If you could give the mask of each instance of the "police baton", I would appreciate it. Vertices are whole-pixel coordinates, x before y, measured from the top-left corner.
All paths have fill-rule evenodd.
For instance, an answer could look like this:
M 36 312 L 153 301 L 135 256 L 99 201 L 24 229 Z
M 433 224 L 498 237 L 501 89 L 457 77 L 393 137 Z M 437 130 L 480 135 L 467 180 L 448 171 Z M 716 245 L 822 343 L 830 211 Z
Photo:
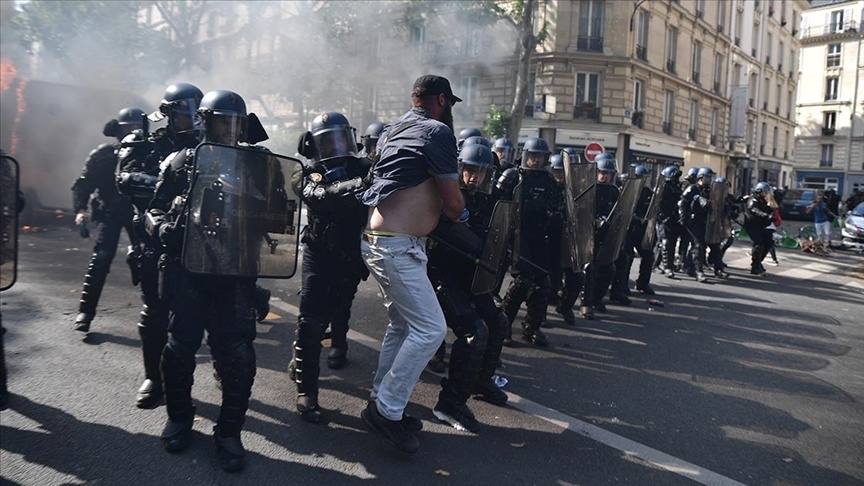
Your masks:
M 429 237 L 436 242 L 443 245 L 458 255 L 468 260 L 477 266 L 493 274 L 497 274 L 498 270 L 492 267 L 488 264 L 484 262 L 479 258 L 466 252 L 446 241 L 434 235 L 430 234 Z

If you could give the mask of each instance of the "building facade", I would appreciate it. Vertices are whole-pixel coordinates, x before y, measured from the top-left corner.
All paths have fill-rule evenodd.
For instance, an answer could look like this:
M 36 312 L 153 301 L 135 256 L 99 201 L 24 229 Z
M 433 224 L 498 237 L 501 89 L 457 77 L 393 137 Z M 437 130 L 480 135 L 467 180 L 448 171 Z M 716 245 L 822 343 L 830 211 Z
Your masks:
M 864 189 L 864 79 L 864 61 L 862 57 L 862 38 L 864 34 L 864 0 L 852 1 L 831 1 L 813 2 L 813 8 L 805 12 L 802 20 L 800 38 L 802 46 L 800 64 L 809 68 L 802 72 L 801 82 L 809 88 L 798 93 L 797 103 L 799 112 L 796 145 L 795 184 L 800 187 L 819 189 L 836 189 L 840 194 L 849 195 L 855 188 Z

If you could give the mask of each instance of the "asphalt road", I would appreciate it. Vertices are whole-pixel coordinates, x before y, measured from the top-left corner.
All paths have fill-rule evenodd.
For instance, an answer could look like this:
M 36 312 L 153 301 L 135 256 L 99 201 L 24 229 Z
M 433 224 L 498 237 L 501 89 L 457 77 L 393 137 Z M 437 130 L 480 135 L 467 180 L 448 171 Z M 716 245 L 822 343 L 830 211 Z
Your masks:
M 411 458 L 399 454 L 366 429 L 359 416 L 368 394 L 386 319 L 375 284 L 364 282 L 354 303 L 348 367 L 338 372 L 322 369 L 321 400 L 329 421 L 318 425 L 303 423 L 294 411 L 295 391 L 286 373 L 299 298 L 299 279 L 261 282 L 273 291 L 270 317 L 259 325 L 256 345 L 259 367 L 243 439 L 249 454 L 246 471 L 231 476 L 218 469 L 211 430 L 220 404 L 206 345 L 199 352 L 194 395 L 198 410 L 193 446 L 176 456 L 162 451 L 158 438 L 165 420 L 164 408 L 143 411 L 134 407 L 135 392 L 143 377 L 136 326 L 141 301 L 119 253 L 87 340 L 70 329 L 93 240 L 84 241 L 69 227 L 51 227 L 21 235 L 19 283 L 0 294 L 12 396 L 9 409 L 0 413 L 0 477 L 2 484 L 349 484 L 375 482 L 382 484 L 675 484 L 864 485 L 864 258 L 843 251 L 821 258 L 793 250 L 779 250 L 780 263 L 768 278 L 751 278 L 747 274 L 746 242 L 738 242 L 726 255 L 733 277 L 701 285 L 688 278 L 671 280 L 655 273 L 651 279 L 665 307 L 651 307 L 638 295 L 630 308 L 614 307 L 600 320 L 567 325 L 549 308 L 551 348 L 541 349 L 522 342 L 504 351 L 502 374 L 511 402 L 503 408 L 472 400 L 468 403 L 485 427 L 475 436 L 437 423 L 430 410 L 437 398 L 439 376 L 425 372 L 407 411 L 425 420 L 420 452 Z

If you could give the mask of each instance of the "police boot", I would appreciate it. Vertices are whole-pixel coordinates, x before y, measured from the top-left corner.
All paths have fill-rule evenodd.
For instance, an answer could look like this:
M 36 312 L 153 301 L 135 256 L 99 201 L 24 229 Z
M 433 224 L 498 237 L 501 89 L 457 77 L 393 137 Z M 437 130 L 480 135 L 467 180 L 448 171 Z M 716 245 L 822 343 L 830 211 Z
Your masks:
M 222 401 L 219 415 L 216 424 L 221 437 L 239 437 L 244 422 L 252 387 L 256 373 L 256 355 L 251 342 L 239 342 L 225 346 L 221 344 L 213 348 L 218 350 L 222 388 Z
M 138 391 L 136 399 L 137 408 L 147 409 L 155 407 L 162 402 L 164 395 L 160 366 L 162 352 L 167 341 L 167 331 L 160 328 L 145 327 L 139 322 L 138 329 L 142 347 L 142 351 L 145 373 L 145 379 Z
M 347 363 L 347 351 L 348 347 L 347 338 L 347 334 L 348 326 L 347 321 L 343 322 L 340 319 L 335 322 L 331 322 L 331 343 L 327 358 L 327 365 L 329 369 L 336 370 L 342 369 Z
M 214 437 L 217 448 L 217 453 L 221 467 L 225 471 L 229 473 L 240 472 L 245 466 L 245 456 L 246 452 L 241 441 L 240 434 L 227 436 L 223 436 L 220 430 L 219 426 L 214 426 Z
M 544 333 L 538 328 L 540 327 L 531 325 L 526 322 L 522 324 L 523 329 L 522 332 L 522 338 L 531 343 L 540 347 L 548 347 L 549 345 L 548 341 Z
M 500 361 L 504 335 L 509 331 L 509 325 L 503 313 L 499 313 L 497 319 L 492 322 L 487 322 L 488 332 L 488 338 L 478 374 L 478 381 L 472 393 L 474 397 L 499 406 L 504 405 L 508 399 L 507 394 L 500 390 L 493 378 Z
M 318 401 L 318 381 L 320 370 L 320 362 L 321 340 L 325 326 L 314 319 L 303 317 L 299 319 L 294 346 L 294 356 L 289 369 L 292 378 L 297 386 L 297 392 L 296 407 L 303 420 L 312 423 L 318 423 L 321 419 L 321 411 Z
M 163 447 L 167 451 L 173 453 L 179 452 L 187 448 L 191 439 L 195 408 L 192 404 L 191 391 L 195 366 L 194 353 L 191 353 L 173 339 L 163 350 L 161 365 L 166 399 L 166 407 L 168 414 L 168 420 L 161 436 Z
M 347 362 L 347 349 L 343 347 L 338 347 L 332 346 L 328 352 L 327 360 L 327 364 L 328 368 L 334 370 L 338 370 L 343 368 Z
M 99 251 L 92 256 L 84 282 L 81 297 L 79 304 L 79 313 L 76 317 L 73 327 L 73 330 L 86 333 L 89 332 L 91 322 L 96 314 L 96 309 L 109 271 L 111 260 L 111 255 L 103 251 Z

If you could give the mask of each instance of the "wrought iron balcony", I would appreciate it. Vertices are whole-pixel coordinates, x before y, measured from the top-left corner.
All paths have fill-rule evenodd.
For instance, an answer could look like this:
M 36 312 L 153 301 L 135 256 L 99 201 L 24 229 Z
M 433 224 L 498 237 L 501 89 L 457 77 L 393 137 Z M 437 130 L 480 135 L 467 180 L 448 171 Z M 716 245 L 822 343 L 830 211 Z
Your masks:
M 603 48 L 603 37 L 583 36 L 579 36 L 577 39 L 577 50 L 584 51 L 598 52 L 602 52 Z
M 833 165 L 833 160 L 822 160 L 820 159 L 819 167 L 832 167 Z
M 575 119 L 582 119 L 599 120 L 600 111 L 599 107 L 591 103 L 582 103 L 582 104 L 574 106 L 573 117 Z
M 688 131 L 688 140 L 695 141 L 696 139 L 696 129 L 694 128 L 690 128 Z
M 836 128 L 822 127 L 821 131 L 823 136 L 833 136 L 836 132 Z
M 640 128 L 644 128 L 644 111 L 636 111 L 632 113 L 631 121 L 632 125 Z
M 675 60 L 667 60 L 666 65 L 666 70 L 672 74 L 676 74 L 676 64 Z
M 671 122 L 665 120 L 662 124 L 662 129 L 663 133 L 670 135 L 672 134 L 672 126 Z
M 645 46 L 637 45 L 636 48 L 636 55 L 637 59 L 644 61 L 647 61 L 647 49 Z

